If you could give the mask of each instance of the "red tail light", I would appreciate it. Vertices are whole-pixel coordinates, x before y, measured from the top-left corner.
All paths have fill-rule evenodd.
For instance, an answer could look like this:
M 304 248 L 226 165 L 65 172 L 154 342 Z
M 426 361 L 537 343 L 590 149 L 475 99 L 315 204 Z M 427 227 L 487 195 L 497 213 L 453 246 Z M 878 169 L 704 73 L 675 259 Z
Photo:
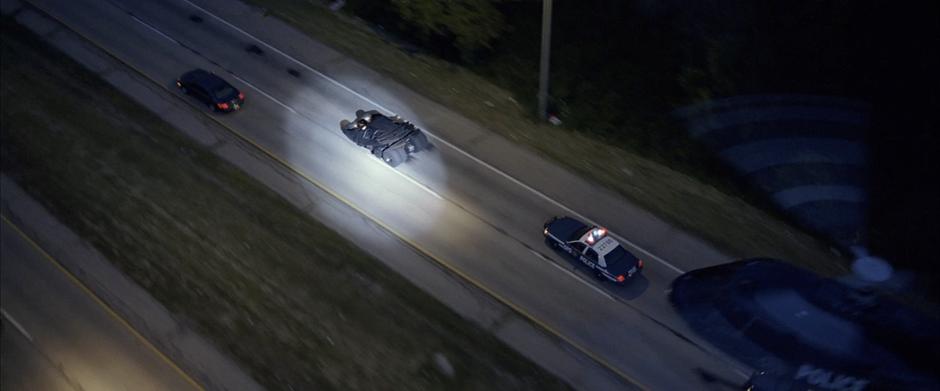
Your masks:
M 227 103 L 218 103 L 217 106 L 220 109 L 225 110 L 229 109 L 229 104 Z
M 644 260 L 640 259 L 638 261 L 638 268 L 642 268 L 643 266 L 643 261 Z
M 618 282 L 623 282 L 625 279 L 624 275 L 618 275 L 616 278 Z
M 240 100 L 244 100 L 245 98 L 244 94 L 241 92 L 239 92 L 238 97 Z

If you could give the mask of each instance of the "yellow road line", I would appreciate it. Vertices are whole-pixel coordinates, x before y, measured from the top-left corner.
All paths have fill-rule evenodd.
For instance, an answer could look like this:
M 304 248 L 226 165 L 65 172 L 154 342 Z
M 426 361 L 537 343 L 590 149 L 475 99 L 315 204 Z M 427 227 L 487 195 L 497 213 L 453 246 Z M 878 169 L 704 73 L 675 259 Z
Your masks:
M 205 116 L 243 141 L 256 148 L 269 158 L 273 160 L 341 202 L 379 226 L 422 254 L 431 259 L 508 307 L 526 319 L 573 347 L 625 381 L 643 390 L 649 390 L 645 386 L 598 355 L 582 346 L 528 312 L 518 305 L 500 295 L 490 288 L 462 271 L 452 264 L 399 233 L 383 222 L 365 211 L 338 193 L 294 166 L 241 132 L 231 127 L 214 116 L 202 112 Z M 166 87 L 159 81 L 150 76 L 134 65 L 122 59 L 116 54 L 94 39 L 82 33 L 75 28 L 46 10 L 28 1 L 24 0 L 98 48 L 118 62 L 126 66 L 142 77 L 150 81 L 166 91 Z M 170 90 L 170 95 L 192 108 L 192 104 Z
M 4 215 L 0 213 L 0 218 L 11 227 L 46 260 L 56 267 L 59 271 L 66 275 L 69 280 L 101 307 L 112 317 L 127 329 L 146 346 L 155 353 L 196 389 L 202 391 L 206 391 L 201 385 L 140 333 L 127 321 L 97 295 L 85 284 L 47 252 L 26 233 Z

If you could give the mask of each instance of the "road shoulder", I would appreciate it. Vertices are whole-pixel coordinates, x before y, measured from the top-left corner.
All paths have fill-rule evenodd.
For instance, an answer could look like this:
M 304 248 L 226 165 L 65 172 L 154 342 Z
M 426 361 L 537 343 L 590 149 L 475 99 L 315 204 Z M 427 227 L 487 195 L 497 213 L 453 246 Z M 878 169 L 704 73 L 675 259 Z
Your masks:
M 3 174 L 0 178 L 0 194 L 2 198 L 2 213 L 40 247 L 76 277 L 99 298 L 131 325 L 138 332 L 191 376 L 208 389 L 231 390 L 258 390 L 263 389 L 235 363 L 190 328 L 185 322 L 175 318 L 166 308 L 118 270 L 101 254 L 67 227 L 63 225 L 8 177 Z

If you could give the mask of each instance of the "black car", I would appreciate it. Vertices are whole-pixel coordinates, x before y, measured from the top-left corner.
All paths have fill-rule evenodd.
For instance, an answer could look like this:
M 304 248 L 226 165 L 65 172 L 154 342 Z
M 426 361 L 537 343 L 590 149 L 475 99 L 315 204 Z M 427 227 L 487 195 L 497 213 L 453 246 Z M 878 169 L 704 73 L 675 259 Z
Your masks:
M 548 246 L 566 253 L 595 271 L 598 277 L 618 283 L 622 283 L 629 278 L 640 272 L 643 266 L 643 261 L 639 259 L 620 245 L 616 240 L 609 236 L 608 232 L 605 228 L 588 225 L 570 217 L 554 217 L 543 225 L 543 233 Z
M 711 345 L 743 363 L 753 363 L 755 372 L 744 386 L 746 390 L 760 391 L 897 390 L 940 390 L 940 384 L 934 352 L 940 352 L 940 321 L 896 298 L 895 293 L 861 280 L 854 275 L 827 277 L 784 261 L 767 258 L 749 258 L 689 271 L 674 279 L 668 292 L 670 303 L 689 328 Z
M 245 99 L 244 94 L 227 82 L 218 76 L 210 72 L 201 69 L 197 69 L 185 73 L 177 80 L 176 84 L 180 91 L 195 98 L 210 108 L 210 110 L 222 112 L 232 112 L 240 109 L 244 103 Z
M 340 125 L 341 131 L 351 140 L 360 146 L 370 150 L 372 154 L 382 159 L 392 167 L 396 167 L 407 159 L 410 155 L 420 151 L 430 149 L 431 145 L 423 132 L 413 124 L 396 116 L 389 117 L 374 110 L 367 111 L 357 110 L 355 121 L 341 120 Z

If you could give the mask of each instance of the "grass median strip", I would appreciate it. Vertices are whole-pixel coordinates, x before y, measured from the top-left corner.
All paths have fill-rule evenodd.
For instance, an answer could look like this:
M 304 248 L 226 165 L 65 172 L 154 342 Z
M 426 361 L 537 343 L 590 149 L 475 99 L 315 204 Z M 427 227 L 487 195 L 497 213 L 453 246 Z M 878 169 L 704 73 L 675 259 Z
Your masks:
M 162 303 L 240 361 L 266 387 L 278 389 L 567 389 L 566 385 L 510 349 L 487 332 L 459 316 L 325 226 L 312 219 L 239 170 L 222 161 L 137 104 L 5 17 L 2 23 L 2 111 L 2 169 Z M 443 355 L 455 370 L 451 377 L 434 364 Z
M 444 105 L 504 137 L 540 153 L 561 165 L 619 193 L 674 225 L 708 241 L 730 255 L 737 257 L 765 256 L 783 259 L 826 275 L 847 273 L 846 260 L 831 253 L 825 244 L 785 222 L 781 217 L 757 207 L 735 194 L 736 187 L 723 178 L 701 178 L 703 174 L 689 175 L 632 152 L 625 146 L 609 144 L 592 138 L 586 133 L 534 123 L 512 94 L 483 77 L 453 64 L 422 54 L 410 54 L 380 37 L 360 20 L 339 12 L 333 12 L 316 2 L 284 0 L 247 0 L 252 4 L 263 8 L 265 13 L 283 19 L 308 35 L 353 58 L 369 58 L 369 66 L 432 100 Z M 641 133 L 655 130 L 632 129 Z

